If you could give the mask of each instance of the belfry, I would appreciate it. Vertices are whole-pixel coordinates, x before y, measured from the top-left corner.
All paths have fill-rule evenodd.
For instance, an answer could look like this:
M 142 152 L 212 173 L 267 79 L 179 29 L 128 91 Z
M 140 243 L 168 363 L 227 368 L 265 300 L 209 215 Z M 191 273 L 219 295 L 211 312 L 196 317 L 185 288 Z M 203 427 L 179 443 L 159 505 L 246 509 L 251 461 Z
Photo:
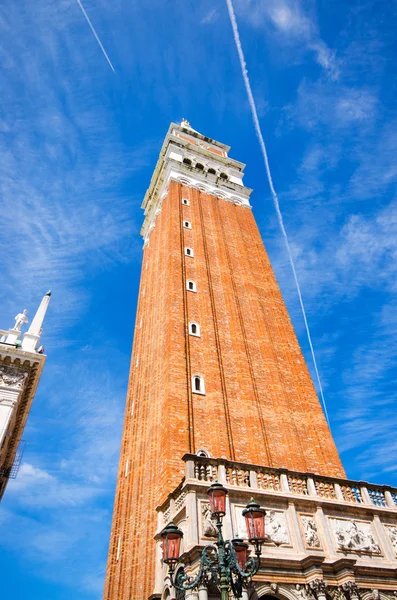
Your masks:
M 179 567 L 192 577 L 198 571 L 201 548 L 216 541 L 216 531 L 208 509 L 207 490 L 217 480 L 228 490 L 227 513 L 223 522 L 228 538 L 248 538 L 241 512 L 252 496 L 266 509 L 265 525 L 266 535 L 261 554 L 259 570 L 242 594 L 256 600 L 270 595 L 281 600 L 350 600 L 391 599 L 397 587 L 397 490 L 347 480 L 253 215 L 250 203 L 251 190 L 243 185 L 244 164 L 228 157 L 229 147 L 195 131 L 186 120 L 180 125 L 171 123 L 143 204 L 145 218 L 141 233 L 144 240 L 143 261 L 105 587 L 104 600 L 164 600 L 191 596 L 203 600 L 220 597 L 213 580 L 187 591 L 175 591 L 162 558 L 160 531 L 172 520 L 184 534 Z

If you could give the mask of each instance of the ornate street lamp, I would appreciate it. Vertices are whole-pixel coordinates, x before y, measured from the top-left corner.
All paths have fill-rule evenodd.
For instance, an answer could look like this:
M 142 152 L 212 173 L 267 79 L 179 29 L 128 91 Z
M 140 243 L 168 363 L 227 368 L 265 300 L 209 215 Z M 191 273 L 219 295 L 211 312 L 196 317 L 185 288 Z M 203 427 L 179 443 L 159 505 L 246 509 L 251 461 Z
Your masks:
M 256 558 L 247 558 L 248 544 L 241 539 L 224 540 L 222 533 L 222 519 L 226 512 L 226 503 L 227 489 L 219 483 L 215 481 L 208 490 L 208 494 L 212 516 L 216 521 L 216 526 L 218 531 L 217 542 L 206 546 L 202 551 L 199 570 L 196 577 L 188 577 L 182 569 L 174 578 L 175 569 L 179 558 L 180 544 L 183 534 L 174 523 L 170 523 L 161 533 L 164 562 L 168 565 L 171 584 L 177 589 L 183 591 L 195 588 L 210 581 L 216 585 L 221 593 L 221 600 L 228 600 L 230 589 L 236 598 L 241 598 L 244 584 L 247 584 L 259 569 L 262 544 L 265 540 L 265 528 L 264 524 L 265 510 L 255 503 L 253 497 L 243 512 L 246 522 L 249 541 L 254 545 Z

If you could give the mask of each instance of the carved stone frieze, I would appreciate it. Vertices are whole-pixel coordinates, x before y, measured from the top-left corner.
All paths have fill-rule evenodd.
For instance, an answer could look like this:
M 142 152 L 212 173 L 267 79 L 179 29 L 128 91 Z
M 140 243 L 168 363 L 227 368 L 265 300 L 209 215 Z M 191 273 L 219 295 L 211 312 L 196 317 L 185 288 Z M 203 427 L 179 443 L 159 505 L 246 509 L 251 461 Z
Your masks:
M 0 386 L 10 387 L 16 389 L 20 390 L 23 388 L 24 382 L 28 374 L 27 372 L 18 369 L 7 365 L 0 365 Z
M 327 595 L 332 599 L 330 600 L 346 600 L 346 596 L 342 589 L 340 587 L 336 587 L 334 588 L 328 588 L 327 593 L 328 591 Z
M 205 537 L 213 538 L 217 537 L 217 529 L 215 523 L 212 518 L 209 503 L 203 501 L 201 504 L 202 528 L 202 536 Z
M 391 543 L 396 554 L 397 554 L 397 526 L 393 525 L 384 525 Z
M 318 578 L 313 580 L 306 585 L 306 589 L 307 593 L 318 600 L 320 598 L 326 596 L 328 584 L 322 579 Z
M 321 544 L 319 539 L 316 522 L 314 516 L 305 515 L 301 515 L 301 520 L 303 527 L 304 534 L 306 543 L 307 546 L 313 548 L 320 548 Z
M 305 587 L 305 586 L 298 584 L 295 585 L 294 593 L 298 600 L 307 600 L 307 593 Z
M 265 528 L 266 542 L 276 544 L 274 545 L 290 544 L 290 540 L 284 511 L 266 510 L 265 521 Z M 235 531 L 235 535 L 243 538 L 247 538 L 247 534 L 245 520 L 242 514 L 242 508 L 236 506 L 236 511 L 237 527 Z
M 347 600 L 352 600 L 359 597 L 359 591 L 357 586 L 355 582 L 353 581 L 347 581 L 342 584 L 342 586 L 341 586 Z
M 277 545 L 290 543 L 289 537 L 284 513 L 277 511 L 271 510 L 266 512 L 265 521 L 265 530 L 268 540 Z
M 365 552 L 373 554 L 380 554 L 380 549 L 374 538 L 371 525 L 372 524 L 353 520 L 335 519 L 330 519 L 338 548 L 343 551 L 358 552 Z

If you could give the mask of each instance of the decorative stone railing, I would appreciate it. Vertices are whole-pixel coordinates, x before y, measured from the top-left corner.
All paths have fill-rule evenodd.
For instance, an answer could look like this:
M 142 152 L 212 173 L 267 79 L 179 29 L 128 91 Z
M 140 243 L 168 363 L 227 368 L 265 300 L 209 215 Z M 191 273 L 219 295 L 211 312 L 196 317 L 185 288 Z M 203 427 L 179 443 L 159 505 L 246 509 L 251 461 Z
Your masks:
M 273 494 L 286 493 L 302 497 L 316 497 L 329 501 L 341 502 L 381 508 L 388 508 L 397 510 L 397 490 L 390 487 L 321 476 L 312 474 L 292 472 L 286 469 L 277 469 L 249 464 L 230 461 L 223 459 L 216 459 L 187 454 L 183 458 L 186 464 L 186 480 L 193 480 L 210 485 L 213 481 L 217 480 L 233 489 L 245 488 Z

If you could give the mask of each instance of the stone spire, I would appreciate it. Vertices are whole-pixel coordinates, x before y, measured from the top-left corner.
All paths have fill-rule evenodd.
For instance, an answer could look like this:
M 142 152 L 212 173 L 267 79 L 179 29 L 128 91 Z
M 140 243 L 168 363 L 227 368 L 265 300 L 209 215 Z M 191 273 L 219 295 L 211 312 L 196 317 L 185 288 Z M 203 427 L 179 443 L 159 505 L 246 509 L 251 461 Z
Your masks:
M 22 341 L 22 349 L 29 351 L 35 351 L 37 345 L 40 339 L 41 332 L 44 319 L 49 303 L 51 295 L 51 291 L 48 291 L 46 295 L 44 296 L 28 330 L 24 335 Z

